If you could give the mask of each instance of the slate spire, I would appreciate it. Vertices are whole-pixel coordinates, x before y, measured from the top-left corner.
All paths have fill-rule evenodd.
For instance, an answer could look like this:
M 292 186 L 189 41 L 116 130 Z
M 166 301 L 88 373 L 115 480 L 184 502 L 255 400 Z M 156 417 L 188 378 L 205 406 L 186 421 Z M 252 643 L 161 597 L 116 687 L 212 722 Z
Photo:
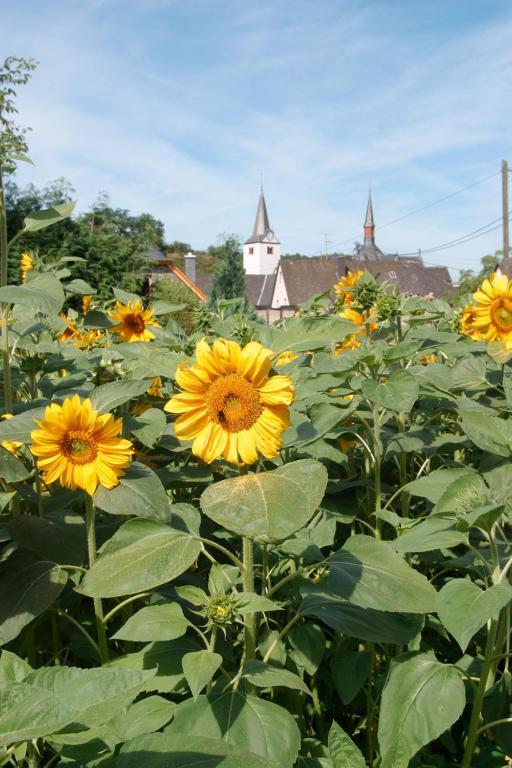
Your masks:
M 373 212 L 371 192 L 370 190 L 369 193 L 366 214 L 364 225 L 364 245 L 375 245 L 375 226 Z

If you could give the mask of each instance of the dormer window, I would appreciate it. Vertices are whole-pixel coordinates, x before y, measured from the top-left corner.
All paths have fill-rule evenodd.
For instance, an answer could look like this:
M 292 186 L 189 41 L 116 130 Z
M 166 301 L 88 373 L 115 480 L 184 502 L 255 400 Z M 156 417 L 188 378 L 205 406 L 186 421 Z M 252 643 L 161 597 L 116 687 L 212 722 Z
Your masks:
M 254 253 L 254 247 L 250 246 L 249 249 L 249 255 L 253 255 Z
M 267 246 L 267 254 L 271 255 L 272 253 L 273 255 L 273 246 Z
M 395 271 L 389 271 L 388 274 L 390 279 L 397 279 L 397 276 Z

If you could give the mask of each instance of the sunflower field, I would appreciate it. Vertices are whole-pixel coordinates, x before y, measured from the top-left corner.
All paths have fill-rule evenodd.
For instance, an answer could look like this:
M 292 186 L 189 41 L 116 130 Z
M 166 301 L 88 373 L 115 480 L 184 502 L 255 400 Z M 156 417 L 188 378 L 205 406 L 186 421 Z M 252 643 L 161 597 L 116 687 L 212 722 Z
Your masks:
M 392 294 L 366 274 L 347 275 L 335 288 L 335 301 L 320 295 L 293 317 L 269 326 L 236 310 L 197 310 L 196 332 L 185 332 L 173 317 L 184 307 L 115 290 L 110 301 L 99 301 L 89 283 L 72 278 L 65 260 L 51 264 L 27 251 L 21 258 L 19 284 L 1 286 L 3 417 L 0 423 L 0 765 L 37 767 L 166 768 L 502 768 L 512 764 L 511 577 L 512 467 L 512 284 L 505 275 L 494 274 L 459 311 L 444 302 Z M 26 219 L 25 230 L 34 232 L 70 214 L 63 206 Z

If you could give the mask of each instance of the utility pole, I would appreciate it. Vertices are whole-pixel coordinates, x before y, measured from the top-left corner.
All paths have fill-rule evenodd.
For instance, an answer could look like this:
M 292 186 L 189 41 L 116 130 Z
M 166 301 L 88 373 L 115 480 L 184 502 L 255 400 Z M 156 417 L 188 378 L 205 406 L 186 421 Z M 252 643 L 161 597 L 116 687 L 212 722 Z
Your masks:
M 502 212 L 503 252 L 502 269 L 503 273 L 510 277 L 511 273 L 510 268 L 509 224 L 508 175 L 509 171 L 507 161 L 502 160 L 501 166 L 502 182 Z

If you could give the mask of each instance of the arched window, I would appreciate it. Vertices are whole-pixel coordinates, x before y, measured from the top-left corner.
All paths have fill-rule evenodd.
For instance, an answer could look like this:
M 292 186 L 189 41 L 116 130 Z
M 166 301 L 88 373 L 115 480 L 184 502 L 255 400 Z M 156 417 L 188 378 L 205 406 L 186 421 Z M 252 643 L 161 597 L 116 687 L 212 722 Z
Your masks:
M 267 254 L 273 254 L 273 246 L 267 246 Z
M 249 255 L 253 255 L 254 253 L 254 247 L 250 246 L 249 249 Z

